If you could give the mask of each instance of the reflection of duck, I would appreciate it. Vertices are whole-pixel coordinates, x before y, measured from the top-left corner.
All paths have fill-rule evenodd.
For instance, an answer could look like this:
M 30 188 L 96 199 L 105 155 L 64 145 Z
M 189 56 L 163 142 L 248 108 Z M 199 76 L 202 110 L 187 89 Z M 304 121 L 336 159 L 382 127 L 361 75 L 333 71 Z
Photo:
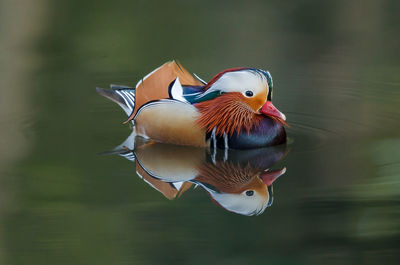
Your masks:
M 285 156 L 287 152 L 286 146 L 280 146 L 260 149 L 240 150 L 211 154 L 206 149 L 200 148 L 154 143 L 146 143 L 131 150 L 133 138 L 131 137 L 114 151 L 120 155 L 135 162 L 137 174 L 150 185 L 169 199 L 177 198 L 194 184 L 203 188 L 217 204 L 228 210 L 239 214 L 248 215 L 261 214 L 272 202 L 272 183 L 281 175 L 285 173 L 286 169 L 269 171 L 270 167 Z
M 272 105 L 273 84 L 271 75 L 266 71 L 254 68 L 234 68 L 226 70 L 218 74 L 207 83 L 192 75 L 176 62 L 169 62 L 156 69 L 137 84 L 136 88 L 112 85 L 113 90 L 96 89 L 99 93 L 119 104 L 129 116 L 128 121 L 134 122 L 136 134 L 160 142 L 185 145 L 200 146 L 217 145 L 222 148 L 244 149 L 278 145 L 286 142 L 286 134 L 283 125 L 286 124 L 284 115 Z

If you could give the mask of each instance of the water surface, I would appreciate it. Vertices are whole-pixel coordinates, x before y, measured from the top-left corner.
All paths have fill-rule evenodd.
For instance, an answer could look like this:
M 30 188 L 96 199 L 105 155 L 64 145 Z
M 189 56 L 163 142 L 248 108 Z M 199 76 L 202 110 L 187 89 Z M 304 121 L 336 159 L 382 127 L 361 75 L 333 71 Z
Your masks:
M 17 5 L 8 1 L 1 3 L 0 30 L 1 53 L 0 140 L 0 264 L 307 264 L 397 264 L 399 259 L 400 217 L 400 141 L 399 125 L 400 79 L 398 1 L 310 1 L 288 4 L 271 1 L 238 2 L 184 1 L 137 1 L 129 3 L 117 1 L 42 1 Z M 179 199 L 169 200 L 139 177 L 134 163 L 117 155 L 98 155 L 119 145 L 131 133 L 131 127 L 121 124 L 125 116 L 118 106 L 97 95 L 94 87 L 106 87 L 111 83 L 132 85 L 163 62 L 177 58 L 186 68 L 206 80 L 225 68 L 240 66 L 259 67 L 270 71 L 274 79 L 274 103 L 288 118 L 289 153 L 272 167 L 287 171 L 273 183 L 273 203 L 259 216 L 247 216 L 224 210 L 211 200 L 208 192 L 200 187 L 186 191 Z

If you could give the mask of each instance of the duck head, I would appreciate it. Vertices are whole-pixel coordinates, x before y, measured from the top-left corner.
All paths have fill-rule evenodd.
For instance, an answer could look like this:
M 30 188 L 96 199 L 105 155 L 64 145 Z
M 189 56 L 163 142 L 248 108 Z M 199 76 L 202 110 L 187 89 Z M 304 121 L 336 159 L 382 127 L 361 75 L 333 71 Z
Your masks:
M 221 72 L 211 79 L 209 83 L 204 86 L 202 93 L 191 100 L 201 113 L 198 124 L 209 132 L 215 128 L 216 134 L 220 136 L 224 133 L 231 135 L 236 132 L 239 133 L 243 130 L 250 132 L 251 128 L 256 125 L 266 116 L 273 119 L 281 124 L 286 125 L 286 116 L 281 112 L 272 104 L 273 90 L 273 82 L 270 72 L 255 68 L 233 68 Z

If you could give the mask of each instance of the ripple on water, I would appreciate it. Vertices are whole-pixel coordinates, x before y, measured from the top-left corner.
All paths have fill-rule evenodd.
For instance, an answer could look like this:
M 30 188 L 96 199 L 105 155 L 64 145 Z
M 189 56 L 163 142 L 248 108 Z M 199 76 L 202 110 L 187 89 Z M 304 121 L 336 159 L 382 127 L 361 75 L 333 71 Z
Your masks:
M 290 115 L 289 128 L 287 128 L 288 140 L 288 144 L 301 143 L 301 152 L 314 152 L 323 149 L 326 144 L 333 140 L 341 139 L 343 135 L 340 130 L 335 130 L 335 127 L 331 128 L 324 126 L 324 118 L 326 117 L 303 113 L 288 113 L 288 117 Z
M 344 77 L 331 71 L 323 76 L 317 73 L 304 73 L 300 76 L 286 78 L 280 85 L 285 88 L 279 93 L 283 93 L 282 102 L 276 104 L 284 111 L 288 118 L 288 122 L 291 127 L 287 129 L 288 137 L 297 144 L 301 144 L 303 152 L 320 150 L 329 142 L 353 139 L 360 139 L 372 136 L 377 137 L 392 135 L 398 126 L 397 121 L 400 110 L 397 106 L 400 99 L 399 83 L 382 81 L 377 80 L 356 78 L 352 76 Z

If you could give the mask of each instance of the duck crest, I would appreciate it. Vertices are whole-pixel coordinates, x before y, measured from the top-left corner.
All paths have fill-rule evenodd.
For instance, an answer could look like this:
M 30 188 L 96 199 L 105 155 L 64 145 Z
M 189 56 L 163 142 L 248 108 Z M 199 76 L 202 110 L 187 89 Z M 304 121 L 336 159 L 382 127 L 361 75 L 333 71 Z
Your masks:
M 216 75 L 203 87 L 203 91 L 205 91 L 209 89 L 221 76 L 229 72 L 242 71 L 240 70 L 249 69 L 245 67 L 237 67 L 235 68 L 230 68 L 220 72 Z
M 255 113 L 250 109 L 250 107 L 243 102 L 243 96 L 239 93 L 227 93 L 208 101 L 201 102 L 195 105 L 201 114 L 201 115 L 197 120 L 197 124 L 209 133 L 216 127 L 216 136 L 223 136 L 224 133 L 230 136 L 232 136 L 234 132 L 239 133 L 244 129 L 248 134 L 252 127 L 257 125 L 262 120 L 262 116 Z

